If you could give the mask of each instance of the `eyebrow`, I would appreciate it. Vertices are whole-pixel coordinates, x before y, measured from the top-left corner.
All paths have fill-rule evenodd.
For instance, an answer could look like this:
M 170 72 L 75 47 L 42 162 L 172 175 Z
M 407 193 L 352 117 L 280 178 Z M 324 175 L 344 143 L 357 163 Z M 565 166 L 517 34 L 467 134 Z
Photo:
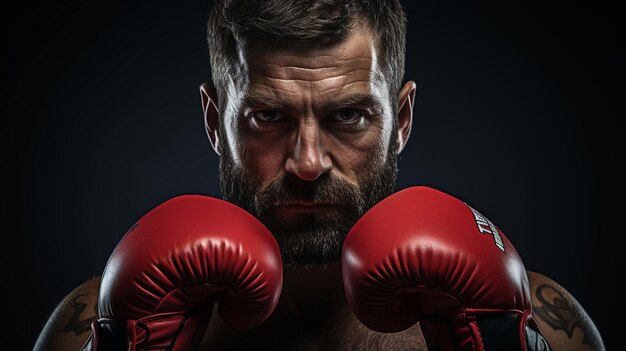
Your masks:
M 330 102 L 327 106 L 324 106 L 329 110 L 335 110 L 348 107 L 357 106 L 362 106 L 367 108 L 371 108 L 377 111 L 382 111 L 383 107 L 381 103 L 371 95 L 367 94 L 356 94 L 352 95 L 349 95 Z
M 270 97 L 268 97 L 252 93 L 247 95 L 244 99 L 243 104 L 244 107 L 252 107 L 250 106 L 259 107 L 263 107 L 268 109 L 277 110 L 281 110 L 285 109 L 284 104 Z
M 344 96 L 327 103 L 322 106 L 322 111 L 329 111 L 358 106 L 366 108 L 370 108 L 380 114 L 383 110 L 382 104 L 371 95 L 358 93 L 355 94 Z M 287 110 L 291 107 L 271 97 L 252 93 L 247 95 L 244 99 L 243 105 L 246 107 L 261 107 L 273 110 Z

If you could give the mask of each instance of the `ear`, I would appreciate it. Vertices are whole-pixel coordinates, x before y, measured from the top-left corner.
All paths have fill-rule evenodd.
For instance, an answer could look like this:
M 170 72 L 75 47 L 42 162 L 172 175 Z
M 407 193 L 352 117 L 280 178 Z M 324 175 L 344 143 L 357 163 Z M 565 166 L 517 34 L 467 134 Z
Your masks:
M 401 88 L 398 98 L 398 123 L 397 140 L 396 144 L 397 148 L 397 155 L 403 150 L 406 145 L 411 132 L 413 108 L 417 89 L 416 83 L 413 81 L 409 81 Z
M 219 110 L 217 104 L 217 95 L 213 87 L 206 83 L 202 83 L 200 86 L 200 92 L 205 124 L 205 128 L 210 141 L 213 148 L 218 155 L 220 155 L 219 146 Z

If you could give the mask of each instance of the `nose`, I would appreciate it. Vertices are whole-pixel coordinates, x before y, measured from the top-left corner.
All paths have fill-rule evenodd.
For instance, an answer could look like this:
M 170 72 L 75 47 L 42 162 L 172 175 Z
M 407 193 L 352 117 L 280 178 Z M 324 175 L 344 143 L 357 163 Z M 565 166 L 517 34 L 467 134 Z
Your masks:
M 319 126 L 316 120 L 301 121 L 298 128 L 297 139 L 294 147 L 287 160 L 285 165 L 286 171 L 291 173 L 304 180 L 311 181 L 316 179 L 325 173 L 329 172 L 332 168 L 332 162 L 330 157 L 327 153 L 323 144 Z

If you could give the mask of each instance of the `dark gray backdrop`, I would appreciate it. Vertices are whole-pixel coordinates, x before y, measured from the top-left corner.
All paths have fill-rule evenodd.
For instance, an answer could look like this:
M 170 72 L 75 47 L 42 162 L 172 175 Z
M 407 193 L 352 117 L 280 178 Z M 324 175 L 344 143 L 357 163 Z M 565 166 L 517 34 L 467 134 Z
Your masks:
M 39 3 L 25 2 L 18 8 L 2 5 L 3 35 L 1 100 L 4 186 L 3 209 L 3 302 L 9 307 L 5 349 L 29 349 L 53 307 L 65 294 L 87 278 L 100 273 L 114 245 L 133 222 L 158 203 L 179 194 L 196 193 L 217 196 L 216 160 L 203 128 L 198 85 L 210 79 L 204 22 L 210 4 L 204 1 L 101 2 Z M 623 266 L 619 245 L 623 174 L 615 167 L 624 160 L 617 150 L 623 143 L 623 86 L 617 10 L 603 2 L 588 4 L 546 2 L 448 1 L 405 3 L 409 19 L 407 78 L 416 80 L 419 87 L 412 137 L 401 158 L 399 188 L 420 184 L 436 187 L 462 199 L 484 213 L 510 237 L 530 269 L 549 275 L 571 291 L 594 319 L 610 348 L 620 345 L 612 317 L 623 313 L 619 291 L 614 286 Z

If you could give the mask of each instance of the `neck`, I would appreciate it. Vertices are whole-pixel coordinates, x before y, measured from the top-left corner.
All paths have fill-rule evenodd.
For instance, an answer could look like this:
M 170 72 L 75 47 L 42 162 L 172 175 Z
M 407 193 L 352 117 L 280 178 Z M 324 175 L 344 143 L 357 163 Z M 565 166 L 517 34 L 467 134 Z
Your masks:
M 345 313 L 347 309 L 341 274 L 341 268 L 338 261 L 324 266 L 317 266 L 310 268 L 297 267 L 284 269 L 284 277 L 283 288 L 279 302 L 275 312 L 288 320 L 320 326 L 326 321 L 340 313 Z

